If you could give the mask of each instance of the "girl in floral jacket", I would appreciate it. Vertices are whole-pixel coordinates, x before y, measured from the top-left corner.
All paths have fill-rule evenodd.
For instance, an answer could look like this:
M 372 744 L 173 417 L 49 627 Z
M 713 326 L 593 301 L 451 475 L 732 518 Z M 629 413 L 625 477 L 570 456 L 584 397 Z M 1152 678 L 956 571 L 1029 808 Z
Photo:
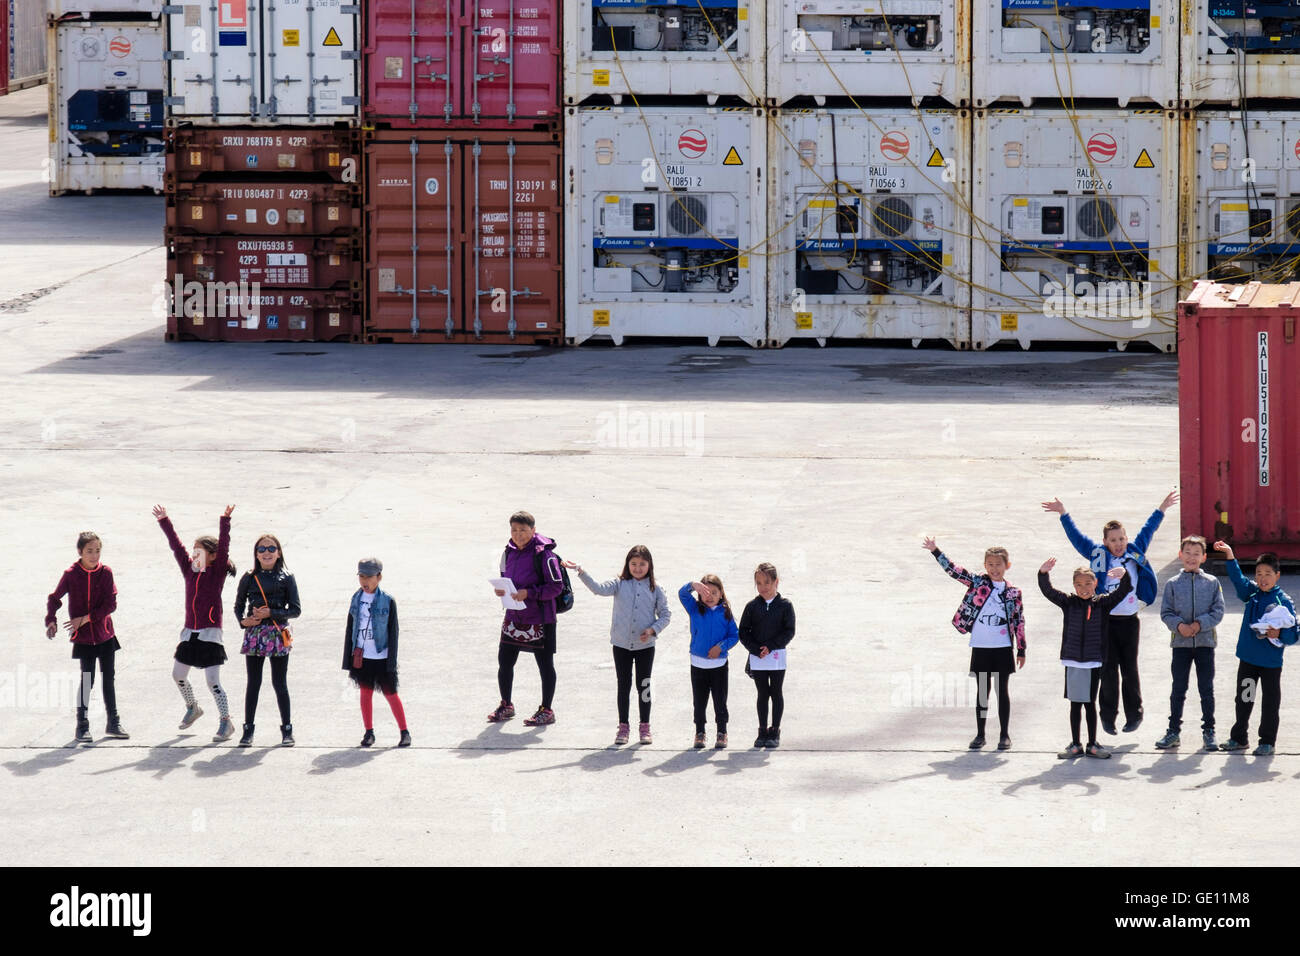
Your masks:
M 1009 678 L 1016 668 L 1024 666 L 1026 643 L 1021 592 L 1005 581 L 1004 576 L 1011 565 L 1006 548 L 994 547 L 986 550 L 984 560 L 986 574 L 975 575 L 952 563 L 938 548 L 933 538 L 927 537 L 923 543 L 948 575 L 968 587 L 952 623 L 959 633 L 970 635 L 970 674 L 977 679 L 976 736 L 969 745 L 969 749 L 980 749 L 986 744 L 985 731 L 992 676 L 998 675 L 999 750 L 1010 749 L 1009 725 L 1010 709 Z

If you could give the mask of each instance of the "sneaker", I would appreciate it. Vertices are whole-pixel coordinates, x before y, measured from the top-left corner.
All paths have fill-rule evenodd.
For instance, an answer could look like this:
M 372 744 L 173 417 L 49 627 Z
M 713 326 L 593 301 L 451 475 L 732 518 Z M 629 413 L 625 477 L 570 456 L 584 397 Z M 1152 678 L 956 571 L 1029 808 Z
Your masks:
M 1234 752 L 1243 751 L 1248 748 L 1248 744 L 1236 741 L 1235 739 L 1230 738 L 1220 746 L 1221 751 Z
M 398 747 L 410 747 L 412 744 L 412 739 L 409 730 L 405 729 L 402 729 L 400 735 Z
M 754 748 L 764 748 L 766 745 L 766 740 L 769 732 L 767 728 L 760 728 L 754 743 Z
M 629 724 L 620 722 L 618 725 L 614 741 L 614 745 L 619 746 L 627 744 L 629 740 L 630 731 Z
M 116 739 L 130 739 L 129 735 L 122 726 L 119 716 L 113 713 L 108 719 L 106 727 L 106 736 Z
M 543 726 L 553 724 L 557 721 L 553 710 L 549 708 L 539 707 L 532 717 L 525 719 L 524 726 Z
M 1203 736 L 1204 751 L 1217 751 L 1219 748 L 1213 731 L 1204 731 Z
M 780 732 L 779 728 L 770 728 L 765 741 L 765 747 L 768 749 L 777 749 L 780 745 Z
M 647 721 L 639 724 L 639 742 L 643 745 L 648 745 L 653 743 L 650 725 Z
M 376 739 L 373 729 L 367 728 L 359 746 L 363 748 L 367 748 L 373 745 Z
M 1135 731 L 1139 728 L 1143 721 L 1143 716 L 1139 716 L 1126 722 L 1122 729 L 1123 733 L 1130 733 Z
M 1155 742 L 1156 749 L 1170 749 L 1179 747 L 1180 743 L 1180 735 L 1177 731 L 1170 730 L 1165 735 Z
M 986 745 L 986 738 L 982 733 L 973 739 L 968 746 L 968 749 L 974 750 L 981 749 Z
M 1085 752 L 1088 757 L 1103 759 L 1109 759 L 1111 756 L 1111 752 L 1103 746 L 1097 743 L 1092 743 L 1086 746 Z
M 1253 751 L 1253 755 L 1258 756 L 1269 756 L 1274 755 L 1275 751 L 1274 745 L 1270 744 L 1261 744 Z
M 184 730 L 188 728 L 202 716 L 204 712 L 197 704 L 187 706 L 187 709 L 179 726 L 179 729 Z
M 224 717 L 220 719 L 217 731 L 213 738 L 213 742 L 222 742 L 233 736 L 234 731 L 234 727 L 233 723 L 229 717 Z
M 718 733 L 716 736 L 714 748 L 719 750 L 726 749 L 728 745 L 728 735 L 725 733 Z
M 1002 751 L 1009 750 L 1012 745 L 1009 735 L 1002 735 L 997 745 L 997 750 Z
M 502 722 L 511 719 L 515 716 L 515 709 L 512 703 L 502 701 L 496 709 L 488 715 L 487 722 Z
M 1117 733 L 1114 719 L 1107 720 L 1103 719 L 1101 722 L 1101 727 L 1104 732 L 1110 735 L 1116 735 Z
M 250 724 L 243 724 L 243 733 L 238 743 L 238 747 L 251 747 L 254 733 L 254 725 Z
M 695 749 L 703 749 L 706 745 L 706 737 L 705 733 L 701 731 L 696 733 L 694 740 L 693 747 Z
M 282 734 L 282 741 L 281 746 L 287 747 L 291 747 L 295 745 L 292 724 L 284 724 L 280 727 Z
M 1066 749 L 1058 754 L 1058 758 L 1065 759 L 1077 758 L 1083 756 L 1084 752 L 1083 747 L 1077 743 L 1071 743 Z
M 90 731 L 90 725 L 84 708 L 79 708 L 74 736 L 76 741 L 88 743 L 93 742 L 93 738 Z

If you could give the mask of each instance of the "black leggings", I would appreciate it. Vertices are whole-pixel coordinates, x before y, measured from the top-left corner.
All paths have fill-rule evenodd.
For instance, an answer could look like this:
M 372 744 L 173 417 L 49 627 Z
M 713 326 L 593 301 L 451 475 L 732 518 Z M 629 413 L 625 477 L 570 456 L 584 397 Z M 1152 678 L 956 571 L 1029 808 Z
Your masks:
M 697 733 L 704 733 L 708 702 L 711 694 L 713 700 L 715 719 L 718 733 L 726 733 L 728 718 L 727 700 L 728 692 L 728 663 L 718 668 L 702 668 L 692 665 L 691 670 L 695 725 Z
M 978 735 L 983 736 L 985 732 L 988 706 L 992 690 L 992 672 L 984 672 L 976 675 L 977 687 L 976 717 Z M 1010 672 L 998 672 L 998 713 L 1001 736 L 1008 736 L 1008 732 L 1011 704 L 1009 693 L 1009 684 Z M 982 700 L 978 699 L 982 689 Z
M 245 723 L 251 725 L 255 724 L 255 719 L 263 673 L 263 656 L 246 654 L 247 684 L 245 702 Z M 272 683 L 277 699 L 282 724 L 290 724 L 290 701 L 287 682 L 288 655 L 270 656 Z
M 114 649 L 110 648 L 97 652 L 102 678 L 102 692 L 106 713 L 110 716 L 116 715 Z M 95 657 L 84 657 L 80 659 L 82 688 L 79 698 L 79 707 L 88 709 L 90 692 L 93 687 L 95 674 Z
M 1091 701 L 1086 703 L 1080 702 L 1071 702 L 1070 717 L 1070 722 L 1073 744 L 1080 744 L 1081 711 L 1086 713 L 1086 717 L 1088 732 L 1088 745 L 1096 744 L 1097 716 L 1097 705 Z
M 757 715 L 760 729 L 779 730 L 784 708 L 783 683 L 786 672 L 782 670 L 767 671 L 763 670 L 754 670 L 753 675 L 757 688 Z M 769 699 L 771 703 L 772 723 L 768 725 L 768 709 Z
M 512 690 L 515 664 L 522 650 L 502 644 L 499 648 L 498 659 L 498 682 L 501 701 L 512 702 Z M 557 679 L 554 663 L 554 651 L 530 651 L 536 658 L 542 689 L 542 707 L 549 709 L 552 705 Z
M 635 664 L 636 684 L 638 691 L 639 718 L 641 723 L 649 723 L 651 710 L 651 696 L 650 687 L 655 648 L 651 646 L 634 651 L 616 646 L 612 648 L 617 678 L 617 701 L 619 722 L 625 724 L 629 722 L 629 697 L 632 687 L 633 669 Z

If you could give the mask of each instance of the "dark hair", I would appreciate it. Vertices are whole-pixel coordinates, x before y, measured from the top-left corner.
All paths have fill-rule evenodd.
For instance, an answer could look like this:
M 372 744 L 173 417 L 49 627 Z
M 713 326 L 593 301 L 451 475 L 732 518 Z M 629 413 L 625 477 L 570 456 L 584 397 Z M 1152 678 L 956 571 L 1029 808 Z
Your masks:
M 509 524 L 520 524 L 535 528 L 536 524 L 534 516 L 527 512 L 521 510 L 512 514 L 509 520 Z
M 279 540 L 275 535 L 269 533 L 265 533 L 258 536 L 255 540 L 253 546 L 253 558 L 251 566 L 254 572 L 260 569 L 261 566 L 257 554 L 257 547 L 262 539 L 267 539 L 273 541 L 277 548 L 277 560 L 270 570 L 275 571 L 285 570 L 285 563 L 284 550 Z
M 218 553 L 219 547 L 219 542 L 217 538 L 209 535 L 200 537 L 195 540 L 195 544 L 199 547 L 203 548 L 208 554 L 214 556 Z M 230 577 L 235 577 L 237 572 L 235 564 L 228 557 L 226 572 Z
M 716 588 L 719 593 L 719 605 L 723 607 L 726 620 L 733 620 L 734 617 L 731 606 L 727 598 L 720 578 L 714 574 L 705 574 L 700 578 L 700 582 Z M 702 614 L 706 613 L 710 608 L 697 598 L 697 604 Z
M 1124 529 L 1122 524 L 1117 520 L 1113 520 L 1113 519 L 1105 524 L 1103 528 L 1103 538 L 1112 530 L 1118 530 L 1123 531 Z
M 1180 544 L 1180 550 L 1190 544 L 1195 544 L 1200 546 L 1203 552 L 1208 554 L 1208 548 L 1206 539 L 1202 536 L 1194 535 L 1190 535 L 1183 538 Z
M 1281 574 L 1281 569 L 1280 558 L 1275 552 L 1264 552 L 1258 556 L 1255 562 L 1257 569 L 1259 565 L 1264 565 L 1269 567 L 1276 573 Z
M 79 534 L 77 541 L 77 549 L 79 553 L 83 551 L 87 545 L 93 541 L 97 541 L 103 544 L 100 538 L 94 531 L 84 531 Z
M 764 575 L 772 581 L 779 581 L 779 576 L 776 568 L 771 562 L 763 562 L 758 565 L 755 570 L 756 575 L 760 573 Z
M 620 580 L 632 580 L 633 576 L 630 570 L 630 561 L 635 557 L 643 558 L 649 563 L 649 570 L 647 576 L 651 590 L 654 591 L 656 587 L 654 575 L 653 557 L 647 547 L 643 545 L 636 545 L 631 548 L 627 554 L 623 571 L 620 576 Z

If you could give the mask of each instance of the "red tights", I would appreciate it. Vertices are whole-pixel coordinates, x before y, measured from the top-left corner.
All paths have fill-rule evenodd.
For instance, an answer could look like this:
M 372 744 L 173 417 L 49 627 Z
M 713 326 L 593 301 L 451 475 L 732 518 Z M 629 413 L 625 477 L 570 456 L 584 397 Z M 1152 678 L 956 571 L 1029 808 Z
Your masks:
M 370 686 L 361 686 L 360 691 L 360 705 L 365 729 L 369 730 L 373 729 L 373 697 L 374 689 Z M 384 694 L 400 730 L 407 730 L 403 705 L 397 693 L 388 694 Z

